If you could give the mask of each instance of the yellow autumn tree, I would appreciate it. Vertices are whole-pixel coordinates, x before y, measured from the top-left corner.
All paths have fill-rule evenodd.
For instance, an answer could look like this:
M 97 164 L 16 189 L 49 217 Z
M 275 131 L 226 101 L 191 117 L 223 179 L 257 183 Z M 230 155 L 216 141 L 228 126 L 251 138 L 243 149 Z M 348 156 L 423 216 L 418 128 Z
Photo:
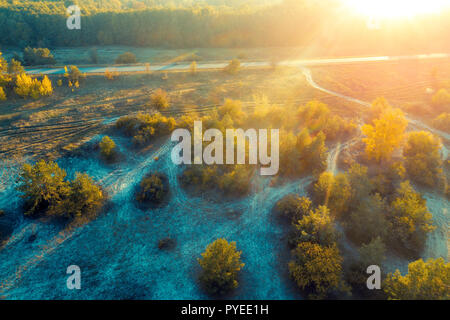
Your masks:
M 205 290 L 210 294 L 215 295 L 222 295 L 229 292 L 238 287 L 238 274 L 245 264 L 241 262 L 241 251 L 237 251 L 235 242 L 229 242 L 225 239 L 218 239 L 207 246 L 206 250 L 201 255 L 203 256 L 198 261 L 202 269 L 202 272 L 200 276 L 200 281 Z
M 392 108 L 388 102 L 384 97 L 379 97 L 373 101 L 369 112 L 369 122 L 371 122 L 375 120 L 380 118 L 384 112 Z
M 47 76 L 44 76 L 42 82 L 35 78 L 33 78 L 25 73 L 22 73 L 17 76 L 16 81 L 16 86 L 14 89 L 15 93 L 20 96 L 25 98 L 28 97 L 35 99 L 39 98 L 39 96 L 48 96 L 52 94 L 53 90 L 51 82 Z
M 33 82 L 32 78 L 25 73 L 24 73 L 17 75 L 16 82 L 16 86 L 14 90 L 16 94 L 22 97 L 27 97 L 30 95 L 31 89 Z
M 44 96 L 48 96 L 52 95 L 53 91 L 52 84 L 48 77 L 46 76 L 45 75 L 39 87 L 39 89 L 40 95 Z
M 384 290 L 390 300 L 450 300 L 450 263 L 446 263 L 442 257 L 437 259 L 430 259 L 425 262 L 421 259 L 410 263 L 408 266 L 408 273 L 403 277 L 398 269 L 394 274 L 389 274 L 383 285 Z
M 39 98 L 40 94 L 41 87 L 41 83 L 38 79 L 34 78 L 36 79 L 32 79 L 32 82 L 30 90 L 30 97 L 34 99 L 35 99 Z
M 6 100 L 6 95 L 3 88 L 1 86 L 0 89 L 0 101 L 2 101 Z
M 373 125 L 369 124 L 363 126 L 362 131 L 368 137 L 363 139 L 363 141 L 366 145 L 366 153 L 369 159 L 374 159 L 378 162 L 391 159 L 393 152 L 400 146 L 404 139 L 404 135 L 408 122 L 401 110 L 397 109 L 388 109 L 379 117 L 381 118 L 373 120 Z
M 301 242 L 292 252 L 292 259 L 288 265 L 290 274 L 300 289 L 306 291 L 310 299 L 325 299 L 332 291 L 344 291 L 345 286 L 342 281 L 343 271 L 342 265 L 343 259 L 336 244 L 329 246 L 322 246 L 318 244 L 309 242 Z

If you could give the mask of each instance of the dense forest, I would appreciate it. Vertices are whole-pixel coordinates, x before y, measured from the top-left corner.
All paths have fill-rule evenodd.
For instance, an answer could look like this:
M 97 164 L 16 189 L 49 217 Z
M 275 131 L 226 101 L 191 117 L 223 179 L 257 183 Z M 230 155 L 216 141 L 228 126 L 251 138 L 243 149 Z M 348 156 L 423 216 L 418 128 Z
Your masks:
M 438 16 L 418 18 L 409 23 L 386 22 L 381 29 L 373 30 L 367 27 L 365 19 L 350 15 L 337 0 L 324 1 L 304 0 L 265 1 L 237 0 L 231 1 L 215 0 L 194 1 L 190 0 L 98 1 L 90 0 L 68 1 L 26 1 L 0 0 L 0 45 L 5 46 L 35 46 L 42 47 L 108 45 L 123 45 L 177 48 L 196 47 L 255 47 L 278 46 L 309 46 L 320 49 L 323 54 L 369 53 L 414 52 L 441 51 L 448 48 L 447 34 L 450 29 L 450 19 L 446 19 L 448 11 Z M 81 30 L 69 30 L 66 26 L 67 13 L 65 8 L 77 2 L 81 9 Z

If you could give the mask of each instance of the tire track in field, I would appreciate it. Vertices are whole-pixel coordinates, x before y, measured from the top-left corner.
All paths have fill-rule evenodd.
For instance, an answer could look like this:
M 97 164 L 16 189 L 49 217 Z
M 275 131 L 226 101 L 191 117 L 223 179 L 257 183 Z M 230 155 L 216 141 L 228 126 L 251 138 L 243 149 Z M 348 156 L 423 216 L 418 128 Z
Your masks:
M 49 137 L 42 139 L 34 141 L 26 145 L 13 148 L 4 151 L 0 151 L 0 155 L 6 156 L 18 151 L 23 151 L 27 149 L 36 145 L 41 144 L 52 141 L 53 142 L 59 140 L 63 138 L 68 138 L 75 135 L 80 134 L 93 129 L 100 127 L 100 124 L 94 124 L 92 125 L 88 125 L 83 128 L 84 129 L 79 130 L 78 128 L 74 130 L 72 130 L 68 132 L 64 132 L 58 135 Z

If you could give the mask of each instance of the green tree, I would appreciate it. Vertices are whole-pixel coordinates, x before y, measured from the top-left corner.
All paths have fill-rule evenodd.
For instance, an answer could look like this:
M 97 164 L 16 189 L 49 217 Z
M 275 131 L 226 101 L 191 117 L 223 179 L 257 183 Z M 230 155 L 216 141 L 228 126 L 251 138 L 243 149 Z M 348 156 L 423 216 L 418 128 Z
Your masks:
M 56 64 L 56 61 L 48 48 L 34 48 L 28 47 L 24 49 L 23 54 L 23 58 L 24 64 L 28 66 L 37 65 L 52 65 Z
M 368 168 L 357 163 L 352 165 L 349 169 L 347 173 L 348 180 L 351 187 L 351 197 L 350 202 L 352 207 L 357 207 L 361 201 L 367 198 L 371 193 L 374 189 L 373 183 L 368 175 Z
M 386 237 L 389 229 L 389 224 L 387 217 L 388 206 L 384 199 L 378 194 L 368 196 L 368 197 L 361 201 L 359 205 L 353 210 L 345 221 L 344 225 L 346 232 L 352 240 L 360 244 L 363 243 L 368 243 L 373 239 L 379 236 L 383 238 Z
M 440 140 L 432 135 L 431 133 L 422 131 L 423 132 L 414 132 L 409 135 L 408 139 L 403 151 L 403 154 L 405 158 L 405 166 L 409 175 L 414 181 L 427 186 L 435 186 L 436 182 L 443 179 L 442 160 L 440 150 L 442 146 Z
M 346 278 L 348 282 L 354 288 L 360 293 L 364 295 L 368 295 L 367 284 L 367 268 L 372 265 L 382 266 L 385 259 L 386 248 L 384 243 L 380 237 L 376 237 L 368 243 L 361 246 L 358 250 L 359 255 L 356 261 L 352 262 L 349 268 L 346 273 Z
M 446 263 L 442 257 L 437 259 L 430 259 L 425 262 L 421 259 L 410 263 L 408 266 L 408 273 L 403 277 L 398 269 L 394 274 L 389 274 L 387 278 L 384 282 L 383 288 L 389 299 L 396 300 L 450 300 L 450 263 Z
M 239 272 L 244 266 L 240 259 L 241 251 L 237 251 L 235 242 L 229 242 L 225 239 L 218 239 L 207 246 L 206 251 L 202 253 L 202 258 L 198 259 L 198 261 L 202 269 L 202 272 L 200 276 L 200 281 L 206 291 L 211 294 L 216 295 L 222 295 L 227 293 L 238 287 L 238 276 Z
M 285 218 L 292 222 L 295 222 L 301 219 L 304 215 L 308 213 L 312 205 L 312 203 L 310 199 L 306 197 L 300 197 L 295 194 L 289 194 L 276 203 L 275 210 Z
M 14 60 L 16 59 L 11 59 L 11 60 L 8 66 L 8 73 L 11 74 L 20 74 L 24 72 L 26 72 L 25 71 L 20 61 Z

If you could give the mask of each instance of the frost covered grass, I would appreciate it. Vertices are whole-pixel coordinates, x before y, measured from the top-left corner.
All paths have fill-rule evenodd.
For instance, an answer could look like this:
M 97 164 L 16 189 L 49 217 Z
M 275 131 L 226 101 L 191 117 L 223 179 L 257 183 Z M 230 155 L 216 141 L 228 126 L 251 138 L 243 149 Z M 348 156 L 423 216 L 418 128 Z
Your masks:
M 67 171 L 69 179 L 78 171 L 88 173 L 105 188 L 110 198 L 108 209 L 95 220 L 77 228 L 64 228 L 58 224 L 22 218 L 19 199 L 14 191 L 14 180 L 6 182 L 8 192 L 2 192 L 0 202 L 10 215 L 18 216 L 13 232 L 0 251 L 0 256 L 3 262 L 0 267 L 0 295 L 9 299 L 122 299 L 126 298 L 161 299 L 184 299 L 207 298 L 200 289 L 197 281 L 198 267 L 196 259 L 209 243 L 220 237 L 237 242 L 238 249 L 243 251 L 242 258 L 246 265 L 240 280 L 241 285 L 234 297 L 244 299 L 293 299 L 299 297 L 287 276 L 283 254 L 286 250 L 283 228 L 272 221 L 271 211 L 274 204 L 285 195 L 294 192 L 304 193 L 305 180 L 299 180 L 277 187 L 269 187 L 269 179 L 260 178 L 251 195 L 237 201 L 213 202 L 197 197 L 189 197 L 179 185 L 178 176 L 183 168 L 174 166 L 170 159 L 171 142 L 167 141 L 146 153 L 130 155 L 125 161 L 107 166 L 96 157 L 67 156 L 58 160 L 58 164 Z M 134 200 L 134 188 L 148 172 L 155 170 L 168 176 L 172 195 L 167 206 L 142 211 Z M 72 264 L 80 265 L 82 272 L 82 291 L 70 291 L 66 289 L 66 267 Z M 167 237 L 175 239 L 177 244 L 173 250 L 165 251 L 158 250 L 158 241 Z M 125 152 L 124 141 L 115 138 L 119 149 Z M 232 211 L 241 213 L 232 217 L 227 213 Z

